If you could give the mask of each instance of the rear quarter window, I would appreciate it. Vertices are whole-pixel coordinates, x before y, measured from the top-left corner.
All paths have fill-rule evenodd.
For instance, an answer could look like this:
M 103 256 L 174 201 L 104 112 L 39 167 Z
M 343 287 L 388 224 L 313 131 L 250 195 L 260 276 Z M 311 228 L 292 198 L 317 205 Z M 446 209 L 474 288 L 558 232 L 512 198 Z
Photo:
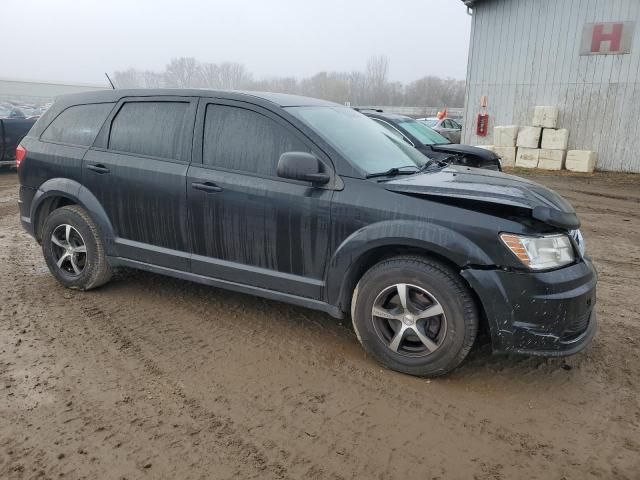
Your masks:
M 130 102 L 124 103 L 112 122 L 108 148 L 115 151 L 161 158 L 183 160 L 184 142 L 190 138 L 186 130 L 190 104 L 186 102 L 161 102 L 148 101 L 144 102 Z
M 41 136 L 41 140 L 81 146 L 90 146 L 93 142 L 98 132 L 114 105 L 114 103 L 102 103 L 98 104 L 90 104 L 73 106 L 68 108 L 61 113 L 50 123 Z

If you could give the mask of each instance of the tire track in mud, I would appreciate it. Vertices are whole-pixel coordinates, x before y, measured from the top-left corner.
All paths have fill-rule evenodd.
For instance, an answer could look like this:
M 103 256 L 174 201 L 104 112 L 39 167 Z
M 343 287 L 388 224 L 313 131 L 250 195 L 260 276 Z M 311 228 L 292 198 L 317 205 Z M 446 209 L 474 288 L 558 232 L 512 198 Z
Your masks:
M 553 445 L 549 445 L 531 435 L 493 424 L 486 418 L 479 422 L 474 417 L 473 412 L 463 415 L 455 406 L 443 404 L 434 395 L 428 395 L 428 402 L 425 406 L 424 398 L 417 397 L 414 392 L 397 384 L 379 384 L 373 375 L 362 375 L 365 371 L 353 367 L 346 362 L 341 362 L 347 368 L 332 371 L 333 375 L 338 375 L 342 384 L 356 384 L 360 393 L 370 398 L 369 405 L 376 402 L 380 403 L 380 390 L 385 389 L 383 404 L 391 400 L 414 410 L 421 410 L 420 417 L 428 418 L 432 431 L 435 425 L 447 436 L 446 431 L 458 430 L 460 425 L 464 425 L 464 430 L 458 433 L 479 435 L 478 443 L 497 441 L 510 445 L 517 445 L 516 451 L 524 452 L 528 455 L 543 455 L 547 460 L 555 457 Z M 301 357 L 308 368 L 313 368 L 320 360 L 315 359 L 316 353 L 306 350 L 307 357 L 296 354 L 284 359 L 295 359 L 295 363 L 299 366 Z M 198 331 L 207 325 L 207 321 L 197 321 L 195 325 L 188 322 L 189 328 Z M 270 349 L 283 347 L 280 343 L 269 341 L 261 345 Z M 146 346 L 153 345 L 155 339 L 146 336 L 139 341 Z M 294 394 L 288 401 L 305 396 L 305 391 L 293 392 Z M 260 411 L 260 405 L 254 403 L 250 404 L 251 411 Z M 187 305 L 199 305 L 197 294 L 195 300 L 186 302 Z M 148 312 L 158 322 L 160 312 Z M 299 436 L 300 432 L 294 429 L 292 433 L 293 437 Z M 174 325 L 169 329 L 175 332 L 180 328 Z M 233 398 L 233 402 L 242 401 L 242 395 L 238 398 Z M 239 335 L 247 335 L 247 331 L 235 332 Z M 161 319 L 164 331 L 166 327 L 165 319 Z M 184 350 L 189 345 L 183 345 L 177 350 Z M 288 365 L 280 368 L 291 369 L 294 365 Z M 192 339 L 191 331 L 185 338 Z M 223 324 L 222 329 L 227 331 L 228 326 Z M 184 334 L 184 321 L 180 332 Z M 168 307 L 157 307 L 160 311 Z M 215 390 L 223 388 L 217 384 Z M 371 432 L 363 431 L 363 436 Z M 420 459 L 412 459 L 419 464 Z M 135 332 L 143 330 L 136 327 Z M 273 360 L 266 357 L 265 361 Z M 292 336 L 297 337 L 297 331 Z M 363 407 L 366 411 L 366 402 Z

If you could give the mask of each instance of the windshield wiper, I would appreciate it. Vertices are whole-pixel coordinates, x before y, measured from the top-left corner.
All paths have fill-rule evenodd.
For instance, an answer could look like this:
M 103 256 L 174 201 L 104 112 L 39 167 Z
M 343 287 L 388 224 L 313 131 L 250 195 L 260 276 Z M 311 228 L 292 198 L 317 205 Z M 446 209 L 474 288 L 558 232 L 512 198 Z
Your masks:
M 368 179 L 370 178 L 390 176 L 409 174 L 413 174 L 418 172 L 421 170 L 417 166 L 407 165 L 409 166 L 395 167 L 391 168 L 388 170 L 383 172 L 379 172 L 368 174 L 364 177 Z M 414 170 L 409 171 L 401 170 L 405 168 L 413 168 Z

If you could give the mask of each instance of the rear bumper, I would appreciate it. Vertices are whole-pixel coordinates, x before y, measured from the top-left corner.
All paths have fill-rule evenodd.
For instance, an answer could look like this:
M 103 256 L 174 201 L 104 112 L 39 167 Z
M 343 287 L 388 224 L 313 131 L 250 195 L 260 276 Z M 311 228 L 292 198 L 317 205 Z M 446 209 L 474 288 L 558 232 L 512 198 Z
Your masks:
M 510 272 L 499 270 L 484 270 L 466 269 L 462 273 L 480 298 L 489 323 L 494 352 L 519 353 L 534 355 L 555 356 L 573 355 L 586 347 L 592 339 L 597 329 L 595 309 L 597 274 L 592 264 L 587 258 L 577 264 L 550 272 Z
M 19 199 L 18 201 L 21 223 L 23 227 L 30 235 L 35 236 L 34 231 L 34 227 L 32 222 L 30 209 L 36 190 L 32 188 L 23 186 L 21 185 L 19 189 Z

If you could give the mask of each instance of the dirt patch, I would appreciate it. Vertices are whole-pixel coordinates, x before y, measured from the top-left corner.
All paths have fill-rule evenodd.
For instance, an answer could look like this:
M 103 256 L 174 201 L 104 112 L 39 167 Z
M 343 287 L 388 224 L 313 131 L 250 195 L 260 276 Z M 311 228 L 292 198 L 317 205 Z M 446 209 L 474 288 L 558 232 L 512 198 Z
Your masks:
M 313 311 L 140 272 L 124 271 L 105 287 L 88 293 L 68 291 L 57 284 L 47 271 L 38 245 L 20 229 L 17 207 L 17 180 L 14 173 L 0 173 L 0 478 L 261 478 L 544 479 L 639 478 L 640 466 L 640 221 L 638 212 L 639 176 L 527 175 L 556 189 L 572 202 L 581 216 L 587 247 L 599 270 L 598 313 L 601 326 L 593 345 L 583 353 L 564 360 L 491 355 L 487 345 L 475 349 L 463 366 L 446 378 L 428 381 L 383 370 L 363 353 L 349 324 Z

